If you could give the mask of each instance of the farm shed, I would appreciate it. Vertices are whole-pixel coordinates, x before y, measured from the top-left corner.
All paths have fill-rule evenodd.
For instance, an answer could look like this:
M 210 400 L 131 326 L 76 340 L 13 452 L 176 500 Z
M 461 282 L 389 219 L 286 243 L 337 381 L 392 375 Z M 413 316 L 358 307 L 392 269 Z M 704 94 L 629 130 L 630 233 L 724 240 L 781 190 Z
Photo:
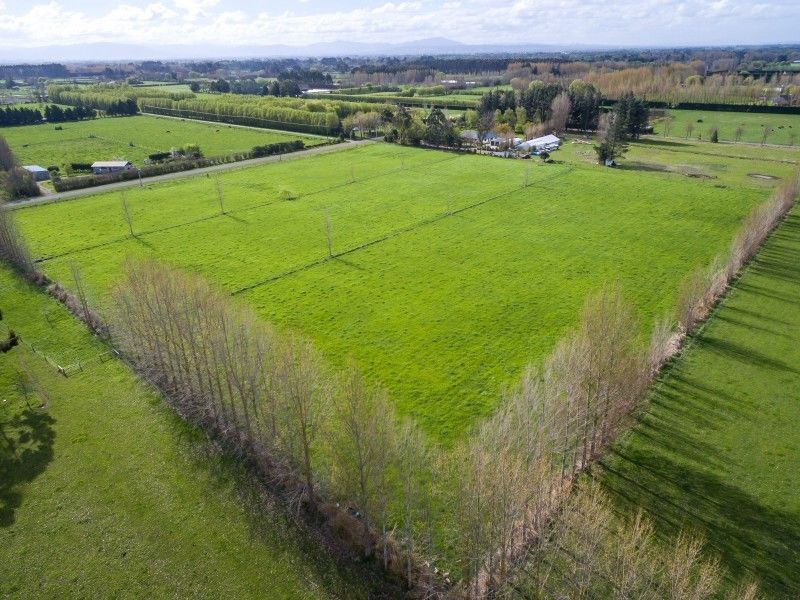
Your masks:
M 525 152 L 534 152 L 551 151 L 559 148 L 561 141 L 557 136 L 551 134 L 541 137 L 528 140 L 516 146 L 517 150 Z
M 95 174 L 101 174 L 117 172 L 133 168 L 133 164 L 129 161 L 96 161 L 90 166 Z
M 33 175 L 35 181 L 45 181 L 50 179 L 50 174 L 48 170 L 40 166 L 36 165 L 27 165 L 22 167 Z

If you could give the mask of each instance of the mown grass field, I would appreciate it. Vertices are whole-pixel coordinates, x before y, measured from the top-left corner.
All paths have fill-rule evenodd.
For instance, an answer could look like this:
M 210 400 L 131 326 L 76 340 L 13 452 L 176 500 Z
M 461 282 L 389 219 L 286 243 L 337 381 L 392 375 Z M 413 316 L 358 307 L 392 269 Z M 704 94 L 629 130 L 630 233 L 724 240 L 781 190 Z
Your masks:
M 800 380 L 800 211 L 796 207 L 756 258 L 711 319 L 656 386 L 645 414 L 634 431 L 605 462 L 603 480 L 623 508 L 645 507 L 664 533 L 672 533 L 685 526 L 703 535 L 731 572 L 739 576 L 750 574 L 761 580 L 762 590 L 770 598 L 800 598 Z
M 329 555 L 288 521 L 282 510 L 253 494 L 236 466 L 206 452 L 201 437 L 183 424 L 116 358 L 102 363 L 92 360 L 104 348 L 54 300 L 24 283 L 3 266 L 0 270 L 0 307 L 3 311 L 0 333 L 5 337 L 10 326 L 26 340 L 60 362 L 80 360 L 87 363 L 85 370 L 65 379 L 22 344 L 0 358 L 0 598 L 341 598 L 366 597 L 369 585 L 333 562 Z M 34 375 L 37 390 L 24 399 L 17 384 L 20 371 Z
M 228 214 L 220 215 L 213 179 L 198 177 L 128 191 L 136 237 L 128 237 L 117 193 L 20 210 L 17 215 L 45 271 L 69 286 L 71 264 L 79 264 L 94 301 L 102 305 L 127 256 L 149 255 L 202 274 L 255 307 L 264 318 L 309 335 L 334 365 L 354 358 L 371 379 L 385 385 L 401 413 L 415 416 L 436 441 L 451 442 L 496 405 L 500 388 L 516 379 L 526 363 L 542 359 L 561 335 L 574 324 L 586 294 L 605 284 L 618 284 L 641 312 L 643 335 L 655 317 L 672 310 L 681 277 L 726 249 L 746 210 L 768 196 L 778 179 L 751 178 L 750 172 L 780 179 L 793 171 L 790 151 L 761 151 L 761 160 L 742 159 L 738 147 L 703 144 L 635 144 L 627 169 L 611 170 L 593 164 L 591 146 L 574 142 L 558 152 L 554 164 L 437 152 L 380 144 L 219 175 Z M 327 260 L 325 216 L 332 224 L 335 259 Z M 529 187 L 521 188 L 527 170 Z
M 162 152 L 191 143 L 198 144 L 206 156 L 217 156 L 249 151 L 253 146 L 300 139 L 308 146 L 320 144 L 325 139 L 297 134 L 172 119 L 143 115 L 128 117 L 103 118 L 86 121 L 1 128 L 0 136 L 4 136 L 22 164 L 37 164 L 44 167 L 59 166 L 63 172 L 69 163 L 91 163 L 98 160 L 126 159 L 141 166 L 150 154 Z
M 765 114 L 737 112 L 682 110 L 670 110 L 666 112 L 673 117 L 670 127 L 669 135 L 673 137 L 686 138 L 686 123 L 690 123 L 695 127 L 688 139 L 697 140 L 700 135 L 702 140 L 709 140 L 711 127 L 717 127 L 720 141 L 729 142 L 735 141 L 737 127 L 743 127 L 741 142 L 761 143 L 764 127 L 772 127 L 772 132 L 767 136 L 766 144 L 800 145 L 800 115 Z M 664 124 L 662 119 L 653 119 L 655 135 L 664 135 Z

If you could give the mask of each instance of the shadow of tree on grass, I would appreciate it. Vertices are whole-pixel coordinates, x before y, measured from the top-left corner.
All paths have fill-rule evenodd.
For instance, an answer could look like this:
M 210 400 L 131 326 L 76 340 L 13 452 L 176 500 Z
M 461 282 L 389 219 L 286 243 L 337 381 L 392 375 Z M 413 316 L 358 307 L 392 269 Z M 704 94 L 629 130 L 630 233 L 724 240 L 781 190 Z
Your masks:
M 800 564 L 800 519 L 798 515 L 766 507 L 755 498 L 722 480 L 708 470 L 671 460 L 667 453 L 644 451 L 637 448 L 617 451 L 602 464 L 604 485 L 619 506 L 627 511 L 643 508 L 654 521 L 659 532 L 666 535 L 676 535 L 682 528 L 701 535 L 736 581 L 749 575 L 759 581 L 761 591 L 770 598 L 797 598 L 800 593 L 800 570 L 791 567 Z
M 0 527 L 6 527 L 14 523 L 16 509 L 20 506 L 22 499 L 21 485 L 32 481 L 45 470 L 53 458 L 53 445 L 55 437 L 53 426 L 55 421 L 49 413 L 43 410 L 28 407 L 11 416 L 0 414 Z

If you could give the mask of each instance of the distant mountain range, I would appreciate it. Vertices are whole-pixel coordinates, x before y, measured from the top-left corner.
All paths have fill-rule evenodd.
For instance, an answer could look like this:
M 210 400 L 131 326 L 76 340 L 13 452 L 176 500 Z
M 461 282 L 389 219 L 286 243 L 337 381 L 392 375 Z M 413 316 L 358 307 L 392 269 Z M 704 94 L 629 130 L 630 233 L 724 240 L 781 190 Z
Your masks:
M 444 38 L 430 38 L 400 43 L 373 43 L 342 41 L 316 43 L 302 46 L 280 45 L 247 45 L 237 46 L 205 45 L 144 45 L 109 43 L 99 43 L 21 48 L 0 47 L 0 63 L 31 62 L 120 61 L 129 60 L 148 60 L 274 57 L 359 56 L 399 56 L 433 54 L 464 54 L 471 53 L 494 54 L 543 52 L 560 52 L 609 48 L 609 46 L 525 44 L 466 44 Z

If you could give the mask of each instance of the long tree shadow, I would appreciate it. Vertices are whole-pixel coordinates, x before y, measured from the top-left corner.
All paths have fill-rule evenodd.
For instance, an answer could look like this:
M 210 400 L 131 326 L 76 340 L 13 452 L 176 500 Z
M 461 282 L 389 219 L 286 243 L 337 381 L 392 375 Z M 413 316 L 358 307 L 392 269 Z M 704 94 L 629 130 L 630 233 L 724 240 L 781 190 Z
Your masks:
M 315 572 L 325 590 L 332 591 L 335 597 L 348 598 L 358 596 L 366 590 L 369 598 L 391 600 L 402 597 L 400 590 L 387 583 L 375 570 L 340 548 L 336 548 L 308 522 L 298 514 L 289 510 L 284 501 L 266 482 L 260 481 L 243 460 L 224 454 L 221 449 L 208 439 L 202 430 L 184 421 L 160 401 L 154 400 L 152 406 L 164 420 L 193 469 L 204 474 L 209 485 L 217 492 L 233 493 L 244 508 L 252 541 L 287 550 L 288 554 L 310 557 L 302 563 Z
M 6 527 L 14 523 L 16 510 L 20 506 L 23 496 L 20 486 L 33 480 L 44 471 L 53 458 L 53 446 L 55 438 L 54 419 L 48 412 L 28 407 L 7 419 L 0 418 L 0 526 Z
M 800 518 L 795 514 L 767 507 L 740 489 L 723 481 L 706 469 L 696 468 L 686 463 L 678 463 L 663 452 L 635 449 L 617 451 L 603 463 L 603 484 L 621 508 L 627 511 L 643 508 L 654 521 L 660 534 L 672 536 L 685 529 L 704 538 L 708 546 L 721 558 L 729 573 L 738 580 L 748 573 L 759 581 L 761 591 L 770 597 L 783 598 L 797 598 L 800 592 Z
M 795 419 L 792 382 L 782 392 L 781 407 L 788 410 L 760 420 L 767 409 L 757 389 L 740 389 L 739 379 L 727 376 L 745 367 L 765 378 L 782 377 L 795 381 L 800 370 L 793 352 L 777 351 L 785 346 L 784 331 L 790 335 L 796 324 L 796 292 L 800 282 L 797 246 L 800 220 L 793 216 L 778 230 L 743 279 L 735 283 L 740 302 L 727 302 L 715 317 L 729 326 L 704 330 L 694 340 L 689 352 L 705 356 L 706 362 L 693 363 L 683 359 L 657 383 L 646 410 L 632 432 L 600 463 L 595 473 L 614 499 L 618 508 L 627 514 L 641 507 L 652 517 L 659 535 L 672 536 L 684 529 L 707 540 L 709 553 L 721 559 L 733 583 L 749 576 L 760 581 L 761 594 L 771 598 L 800 598 L 800 515 L 789 489 L 777 495 L 765 487 L 755 487 L 754 481 L 785 483 L 751 472 L 753 468 L 773 469 L 769 446 L 738 439 L 738 429 L 730 423 L 763 423 L 765 440 L 770 435 L 796 434 L 796 429 L 783 427 L 769 432 L 770 419 Z M 779 468 L 790 469 L 796 466 L 794 456 L 778 462 Z M 791 248 L 784 245 L 783 238 L 794 240 Z M 708 369 L 716 369 L 720 377 L 709 376 Z M 753 331 L 768 332 L 769 336 L 753 336 Z M 780 340 L 781 344 L 773 347 L 772 340 Z M 764 302 L 765 297 L 779 302 Z
M 698 351 L 706 350 L 732 358 L 744 364 L 749 364 L 754 366 L 788 372 L 800 375 L 800 371 L 792 365 L 778 359 L 769 356 L 751 347 L 738 344 L 726 339 L 709 336 L 705 336 L 698 346 Z
M 636 143 L 637 145 L 646 146 L 676 147 L 686 147 L 690 145 L 690 144 L 683 142 L 678 142 L 666 140 L 658 139 L 650 137 L 640 138 Z

